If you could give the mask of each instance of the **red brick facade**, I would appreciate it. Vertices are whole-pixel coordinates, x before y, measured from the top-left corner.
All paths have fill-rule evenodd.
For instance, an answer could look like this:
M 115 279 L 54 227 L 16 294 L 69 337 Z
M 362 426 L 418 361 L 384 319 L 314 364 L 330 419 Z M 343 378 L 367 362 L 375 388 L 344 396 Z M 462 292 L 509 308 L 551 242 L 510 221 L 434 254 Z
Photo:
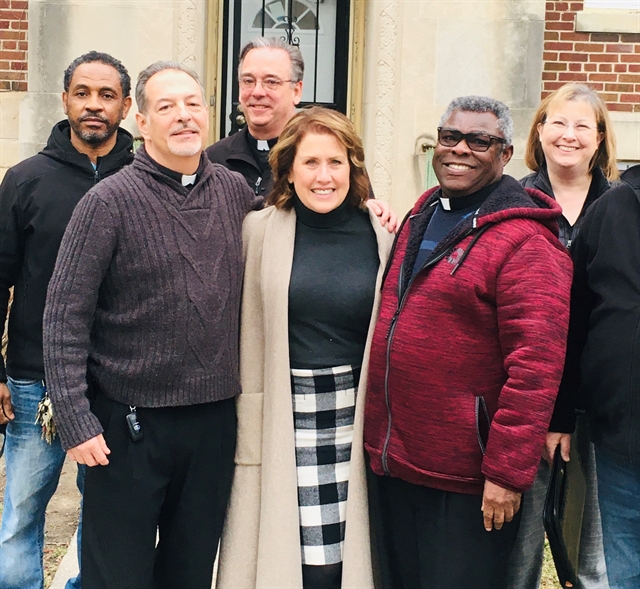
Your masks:
M 640 34 L 630 34 L 575 32 L 576 12 L 583 10 L 584 0 L 571 2 L 563 1 L 547 1 L 546 5 L 542 84 L 544 97 L 567 82 L 586 82 L 601 94 L 610 111 L 640 112 Z
M 28 0 L 0 0 L 0 90 L 27 91 L 27 54 L 28 42 L 27 38 L 28 28 Z

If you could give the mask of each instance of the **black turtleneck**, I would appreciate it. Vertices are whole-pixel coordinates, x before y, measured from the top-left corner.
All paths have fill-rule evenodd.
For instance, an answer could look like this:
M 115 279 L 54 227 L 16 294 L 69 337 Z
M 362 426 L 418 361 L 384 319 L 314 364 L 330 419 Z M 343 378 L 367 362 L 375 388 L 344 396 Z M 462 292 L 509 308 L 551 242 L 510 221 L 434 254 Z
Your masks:
M 499 181 L 484 187 L 478 191 L 466 196 L 451 198 L 444 198 L 440 192 L 440 199 L 428 224 L 413 267 L 414 276 L 422 267 L 438 244 L 443 239 L 463 220 L 477 211 L 481 205 L 498 185 Z
M 316 213 L 305 206 L 294 196 L 294 208 L 297 216 L 293 263 L 289 291 L 289 332 L 290 366 L 294 368 L 324 368 L 349 364 L 357 366 L 361 365 L 373 304 L 379 261 L 376 238 L 367 213 L 345 202 L 336 209 L 326 214 Z

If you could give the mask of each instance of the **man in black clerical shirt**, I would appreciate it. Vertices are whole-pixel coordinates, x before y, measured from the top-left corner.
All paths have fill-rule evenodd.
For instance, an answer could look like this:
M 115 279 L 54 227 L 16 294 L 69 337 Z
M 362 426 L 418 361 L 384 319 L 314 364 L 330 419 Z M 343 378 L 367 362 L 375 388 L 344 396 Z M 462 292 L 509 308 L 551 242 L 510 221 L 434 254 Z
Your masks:
M 220 140 L 206 149 L 209 160 L 241 174 L 257 196 L 267 197 L 273 186 L 272 175 L 268 160 L 270 149 L 274 146 L 287 123 L 294 115 L 302 96 L 304 63 L 300 49 L 277 38 L 258 37 L 248 42 L 240 51 L 238 76 L 240 102 L 247 124 L 240 132 Z M 386 203 L 375 200 L 371 189 L 368 205 L 380 219 L 381 224 L 391 232 L 397 228 L 397 217 Z
M 239 82 L 239 99 L 247 125 L 243 130 L 220 141 L 206 149 L 209 159 L 243 175 L 256 195 L 267 196 L 272 186 L 272 176 L 268 161 L 269 150 L 275 143 L 287 123 L 295 113 L 302 96 L 304 62 L 299 48 L 276 38 L 259 38 L 251 40 L 240 51 L 238 78 Z

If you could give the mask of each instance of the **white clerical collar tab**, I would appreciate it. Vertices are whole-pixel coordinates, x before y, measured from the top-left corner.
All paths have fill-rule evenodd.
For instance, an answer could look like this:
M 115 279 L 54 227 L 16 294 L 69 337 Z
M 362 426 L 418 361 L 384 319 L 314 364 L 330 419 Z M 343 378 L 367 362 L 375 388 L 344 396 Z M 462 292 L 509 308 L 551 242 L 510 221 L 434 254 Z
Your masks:
M 257 150 L 262 151 L 269 151 L 270 147 L 268 141 L 264 140 L 257 140 Z
M 192 174 L 194 175 L 182 175 L 182 185 L 186 187 L 187 186 L 195 184 L 197 178 L 197 174 Z
M 443 209 L 448 211 L 452 210 L 451 207 L 450 199 L 449 198 L 441 197 L 440 200 Z

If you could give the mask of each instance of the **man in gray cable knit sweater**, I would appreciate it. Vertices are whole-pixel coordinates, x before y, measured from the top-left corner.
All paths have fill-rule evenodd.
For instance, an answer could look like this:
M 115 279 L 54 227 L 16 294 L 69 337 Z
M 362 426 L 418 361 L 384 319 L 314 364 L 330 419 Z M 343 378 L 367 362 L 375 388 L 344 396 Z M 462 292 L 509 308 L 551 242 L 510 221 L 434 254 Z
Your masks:
M 82 550 L 83 586 L 91 589 L 209 589 L 232 477 L 236 429 L 234 397 L 239 393 L 238 366 L 238 323 L 242 276 L 241 224 L 247 212 L 260 204 L 241 176 L 209 162 L 202 149 L 208 130 L 208 114 L 203 89 L 195 73 L 174 62 L 156 62 L 140 73 L 136 89 L 137 123 L 145 142 L 130 166 L 97 185 L 79 202 L 65 234 L 49 289 L 44 320 L 44 353 L 46 374 L 62 444 L 73 459 L 88 466 L 85 487 Z

